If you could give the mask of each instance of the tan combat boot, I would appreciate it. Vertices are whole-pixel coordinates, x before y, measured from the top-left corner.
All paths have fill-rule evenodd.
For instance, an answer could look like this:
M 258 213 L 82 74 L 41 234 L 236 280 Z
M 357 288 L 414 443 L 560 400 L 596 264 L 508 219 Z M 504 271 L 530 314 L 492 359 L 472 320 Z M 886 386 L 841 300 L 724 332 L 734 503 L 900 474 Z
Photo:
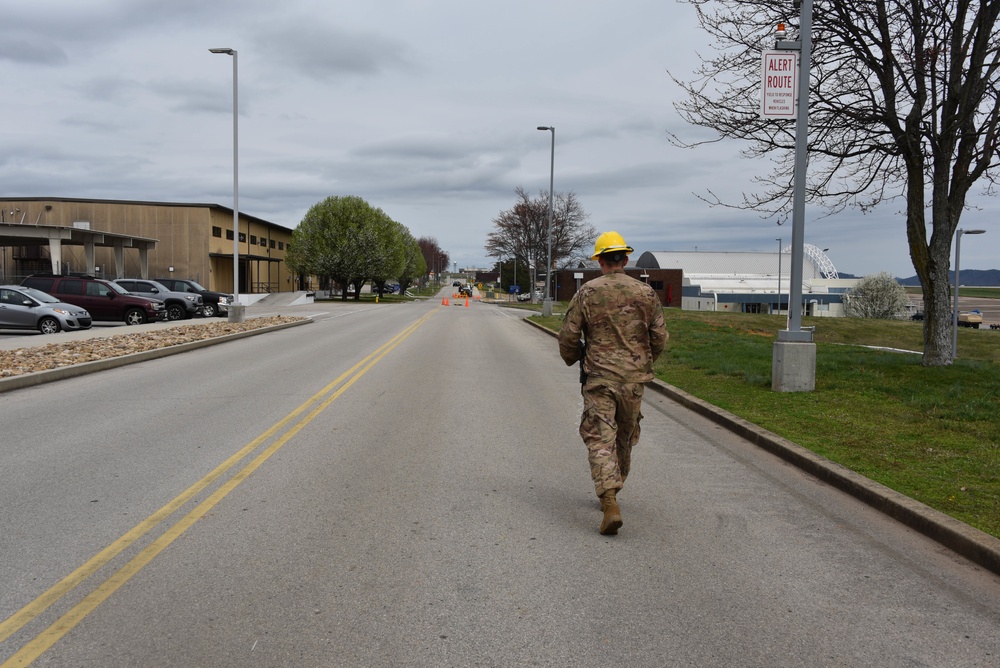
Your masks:
M 602 509 L 604 513 L 602 522 L 600 526 L 600 534 L 605 535 L 615 535 L 623 524 L 616 498 L 616 490 L 612 489 L 605 491 L 600 497 Z

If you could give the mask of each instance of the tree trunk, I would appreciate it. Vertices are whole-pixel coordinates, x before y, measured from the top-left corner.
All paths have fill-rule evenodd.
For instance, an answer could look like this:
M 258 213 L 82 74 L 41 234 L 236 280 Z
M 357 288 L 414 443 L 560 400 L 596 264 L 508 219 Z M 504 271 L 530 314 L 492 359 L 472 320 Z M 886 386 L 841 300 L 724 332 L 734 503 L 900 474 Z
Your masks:
M 922 362 L 923 366 L 939 366 L 948 365 L 952 362 L 951 319 L 949 269 L 947 247 L 944 251 L 945 258 L 943 262 L 934 259 L 935 251 L 931 251 L 931 259 L 928 265 L 928 279 L 923 282 L 924 317 L 923 326 L 924 332 L 924 353 Z

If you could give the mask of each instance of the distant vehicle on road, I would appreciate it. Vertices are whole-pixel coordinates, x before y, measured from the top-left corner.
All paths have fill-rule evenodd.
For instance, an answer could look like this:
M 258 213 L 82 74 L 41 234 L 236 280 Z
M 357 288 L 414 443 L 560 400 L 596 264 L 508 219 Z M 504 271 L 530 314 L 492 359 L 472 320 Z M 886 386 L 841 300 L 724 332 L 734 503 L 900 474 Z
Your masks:
M 958 318 L 958 325 L 963 327 L 978 328 L 983 322 L 983 317 L 981 312 L 977 309 L 964 313 L 960 312 Z

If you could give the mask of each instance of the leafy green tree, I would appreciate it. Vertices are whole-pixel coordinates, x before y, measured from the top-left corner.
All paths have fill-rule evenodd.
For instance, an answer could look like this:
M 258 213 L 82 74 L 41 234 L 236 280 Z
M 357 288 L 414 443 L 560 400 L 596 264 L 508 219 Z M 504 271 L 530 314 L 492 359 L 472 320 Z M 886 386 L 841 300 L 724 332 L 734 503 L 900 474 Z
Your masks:
M 295 259 L 297 270 L 304 270 L 319 277 L 322 285 L 333 281 L 342 288 L 342 299 L 346 300 L 348 286 L 355 286 L 355 299 L 359 299 L 360 285 L 370 275 L 371 265 L 363 253 L 365 249 L 371 247 L 371 239 L 377 235 L 374 231 L 378 219 L 385 215 L 358 196 L 331 196 L 310 208 L 299 225 L 293 232 L 293 249 L 297 254 Z
M 397 281 L 400 287 L 400 294 L 404 294 L 410 286 L 415 284 L 428 270 L 418 241 L 412 237 L 408 229 L 404 228 L 404 236 L 403 243 L 405 260 L 402 268 L 397 276 Z
M 379 215 L 373 222 L 371 228 L 373 241 L 364 252 L 368 260 L 369 267 L 367 277 L 371 279 L 374 287 L 381 295 L 385 290 L 385 285 L 391 278 L 395 278 L 404 267 L 406 260 L 405 238 L 410 235 L 406 228 L 379 210 Z

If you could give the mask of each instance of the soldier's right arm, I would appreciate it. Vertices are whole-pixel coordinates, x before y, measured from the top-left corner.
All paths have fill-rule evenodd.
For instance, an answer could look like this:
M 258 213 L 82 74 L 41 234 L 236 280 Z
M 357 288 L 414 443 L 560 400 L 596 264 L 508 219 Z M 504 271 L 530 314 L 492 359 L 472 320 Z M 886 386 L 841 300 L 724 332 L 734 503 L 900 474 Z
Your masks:
M 560 355 L 568 367 L 581 359 L 581 341 L 584 322 L 578 299 L 577 299 L 579 293 L 572 298 L 564 318 L 558 337 Z

